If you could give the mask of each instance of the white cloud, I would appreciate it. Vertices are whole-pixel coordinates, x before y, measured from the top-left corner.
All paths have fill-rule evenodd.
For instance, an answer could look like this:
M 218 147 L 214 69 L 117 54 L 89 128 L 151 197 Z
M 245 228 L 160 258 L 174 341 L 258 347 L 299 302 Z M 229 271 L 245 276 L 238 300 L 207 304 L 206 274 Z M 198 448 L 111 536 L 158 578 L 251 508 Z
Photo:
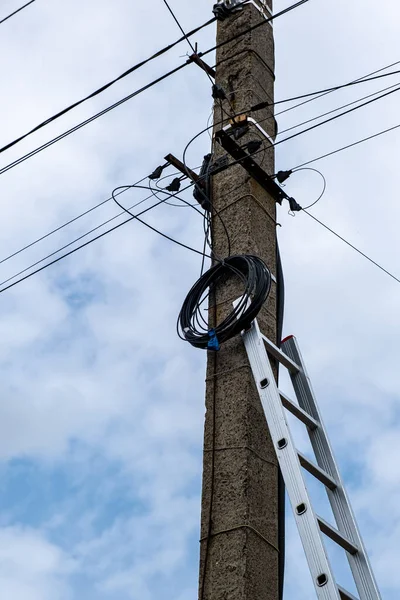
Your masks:
M 200 453 L 204 411 L 204 357 L 175 338 L 175 320 L 183 298 L 199 272 L 199 258 L 173 246 L 137 224 L 130 224 L 0 297 L 0 456 L 13 472 L 13 459 L 39 460 L 55 491 L 54 472 L 62 473 L 70 483 L 64 497 L 48 503 L 41 531 L 18 525 L 0 531 L 0 597 L 22 600 L 64 600 L 70 594 L 109 600 L 122 596 L 154 600 L 159 586 L 169 582 L 166 598 L 195 598 L 196 590 L 201 457 Z M 287 331 L 297 333 L 339 455 L 386 599 L 397 598 L 400 587 L 396 572 L 399 527 L 397 458 L 398 412 L 397 338 L 399 333 L 398 286 L 305 216 L 287 217 L 284 206 L 279 216 L 287 286 Z M 115 186 L 133 182 L 160 164 L 168 151 L 180 155 L 188 140 L 204 127 L 209 114 L 210 87 L 203 73 L 193 66 L 0 177 L 2 216 L 0 251 L 3 257 L 106 197 Z M 180 35 L 161 1 L 153 0 L 133 5 L 125 0 L 73 2 L 36 3 L 2 26 L 3 92 L 0 101 L 4 144 Z M 397 4 L 392 0 L 382 9 L 373 2 L 311 3 L 277 21 L 277 99 L 350 80 L 397 60 Z M 328 191 L 314 211 L 317 216 L 397 273 L 399 207 L 395 192 L 398 187 L 396 162 L 397 132 L 316 164 L 328 178 Z M 396 96 L 278 147 L 278 167 L 286 169 L 398 122 Z M 185 44 L 3 155 L 0 167 L 180 63 L 188 48 Z M 110 203 L 59 234 L 0 266 L 1 281 L 118 212 Z M 201 221 L 191 210 L 168 208 L 147 215 L 151 223 L 194 246 L 201 247 Z M 390 81 L 331 95 L 280 117 L 281 129 L 388 85 Z M 294 530 L 288 537 L 288 590 L 296 589 L 305 599 L 312 595 Z M 321 184 L 316 174 L 305 172 L 289 179 L 286 189 L 304 204 L 318 195 Z M 208 20 L 212 2 L 193 4 L 177 0 L 173 4 L 186 29 Z M 188 153 L 191 166 L 199 164 L 208 148 L 207 135 Z M 203 50 L 215 43 L 213 27 L 195 37 Z M 142 191 L 122 195 L 127 206 L 142 198 Z M 17 7 L 11 0 L 4 5 L 4 13 Z M 95 490 L 94 498 L 84 492 L 86 487 Z M 117 507 L 122 498 L 126 504 L 124 512 Z M 3 509 L 13 515 L 14 505 Z

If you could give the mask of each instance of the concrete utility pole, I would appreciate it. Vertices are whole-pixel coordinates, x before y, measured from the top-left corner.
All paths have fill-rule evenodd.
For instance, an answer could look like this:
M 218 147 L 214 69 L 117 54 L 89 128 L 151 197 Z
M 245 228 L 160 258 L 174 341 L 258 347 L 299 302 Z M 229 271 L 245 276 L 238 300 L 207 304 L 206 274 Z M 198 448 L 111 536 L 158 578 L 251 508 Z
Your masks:
M 208 353 L 202 506 L 199 600 L 279 600 L 278 469 L 275 453 L 242 340 L 238 337 L 223 345 L 218 353 Z M 214 211 L 220 211 L 230 235 L 231 254 L 255 254 L 262 258 L 276 277 L 276 202 L 238 165 L 213 177 L 212 186 Z M 237 114 L 265 100 L 274 102 L 274 42 L 272 25 L 267 24 L 220 48 L 217 54 L 216 81 L 230 98 L 232 107 L 226 100 L 222 103 L 227 114 L 233 108 Z M 253 4 L 248 4 L 241 10 L 218 24 L 217 43 L 221 43 L 265 19 Z M 229 281 L 217 289 L 215 298 L 210 301 L 209 318 L 211 326 L 231 311 L 233 300 L 241 294 L 239 282 Z M 262 332 L 275 342 L 277 334 L 276 311 L 277 284 L 273 283 L 270 298 L 258 318 Z M 226 234 L 219 219 L 213 214 L 213 241 L 215 254 L 225 258 L 228 253 Z M 277 127 L 270 107 L 252 115 L 274 140 Z M 268 174 L 274 174 L 274 152 L 271 148 L 256 158 Z M 221 104 L 215 101 L 215 130 L 221 129 Z M 251 126 L 250 133 L 240 139 L 240 145 L 261 137 Z M 260 0 L 254 0 L 267 16 L 271 15 L 272 5 Z M 225 153 L 217 150 L 217 157 Z M 224 113 L 225 125 L 229 120 Z

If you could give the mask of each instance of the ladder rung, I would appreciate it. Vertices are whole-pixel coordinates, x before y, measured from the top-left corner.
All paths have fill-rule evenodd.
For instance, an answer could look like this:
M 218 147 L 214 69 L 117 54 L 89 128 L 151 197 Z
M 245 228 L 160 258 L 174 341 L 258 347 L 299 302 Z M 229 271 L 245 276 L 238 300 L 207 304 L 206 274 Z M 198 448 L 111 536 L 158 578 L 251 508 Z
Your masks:
M 317 465 L 311 461 L 305 456 L 302 453 L 298 452 L 298 456 L 301 464 L 304 469 L 305 469 L 329 489 L 333 491 L 337 488 L 337 484 L 335 480 L 327 473 Z
M 341 599 L 342 600 L 358 600 L 358 598 L 357 598 L 346 590 L 340 586 L 337 586 Z
M 283 406 L 296 417 L 312 430 L 318 429 L 319 423 L 315 419 L 295 403 L 287 396 L 279 390 L 279 392 L 282 402 Z
M 358 550 L 357 546 L 353 543 L 346 537 L 328 523 L 320 517 L 317 518 L 321 532 L 323 533 L 333 541 L 340 545 L 344 550 L 353 555 L 357 554 Z
M 262 333 L 261 336 L 267 348 L 267 351 L 291 372 L 295 374 L 300 371 L 300 367 L 293 361 L 272 342 L 265 336 Z

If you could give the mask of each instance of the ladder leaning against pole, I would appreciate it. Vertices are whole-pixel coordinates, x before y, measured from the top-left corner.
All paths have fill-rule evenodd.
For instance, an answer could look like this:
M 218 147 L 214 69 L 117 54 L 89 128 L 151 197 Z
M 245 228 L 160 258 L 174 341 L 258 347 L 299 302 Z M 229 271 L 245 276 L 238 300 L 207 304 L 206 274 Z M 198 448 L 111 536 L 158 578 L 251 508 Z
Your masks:
M 292 336 L 282 341 L 282 351 L 262 334 L 255 319 L 250 329 L 242 333 L 244 343 L 276 452 L 316 591 L 319 600 L 359 600 L 338 585 L 333 574 L 322 536 L 324 534 L 345 550 L 360 600 L 382 600 L 380 595 L 352 508 L 346 493 L 302 358 L 296 339 Z M 306 470 L 325 486 L 336 522 L 337 529 L 314 513 L 301 468 Z M 296 450 L 286 418 L 285 408 L 306 425 L 316 459 L 316 464 Z M 294 402 L 278 389 L 269 360 L 268 353 L 289 371 L 298 403 Z

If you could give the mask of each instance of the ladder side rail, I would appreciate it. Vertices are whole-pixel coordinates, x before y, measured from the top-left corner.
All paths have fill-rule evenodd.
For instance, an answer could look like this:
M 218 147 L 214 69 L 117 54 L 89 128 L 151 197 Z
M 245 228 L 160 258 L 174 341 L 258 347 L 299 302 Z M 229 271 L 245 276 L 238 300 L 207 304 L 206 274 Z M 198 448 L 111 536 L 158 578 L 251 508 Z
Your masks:
M 360 551 L 354 555 L 346 553 L 348 560 L 361 600 L 382 600 L 358 525 L 340 473 L 316 399 L 296 338 L 292 337 L 286 340 L 282 347 L 283 351 L 302 368 L 298 374 L 290 374 L 300 407 L 307 411 L 320 423 L 320 427 L 314 430 L 308 429 L 310 440 L 319 466 L 327 472 L 338 483 L 335 490 L 326 489 L 339 531 L 354 542 Z
M 303 477 L 302 470 L 294 443 L 289 429 L 277 386 L 258 324 L 255 320 L 250 329 L 242 334 L 254 378 L 274 445 L 278 460 L 288 493 L 316 592 L 318 600 L 340 600 L 341 596 L 335 581 L 319 527 Z M 284 440 L 285 445 L 280 444 Z M 301 511 L 302 506 L 305 510 Z

